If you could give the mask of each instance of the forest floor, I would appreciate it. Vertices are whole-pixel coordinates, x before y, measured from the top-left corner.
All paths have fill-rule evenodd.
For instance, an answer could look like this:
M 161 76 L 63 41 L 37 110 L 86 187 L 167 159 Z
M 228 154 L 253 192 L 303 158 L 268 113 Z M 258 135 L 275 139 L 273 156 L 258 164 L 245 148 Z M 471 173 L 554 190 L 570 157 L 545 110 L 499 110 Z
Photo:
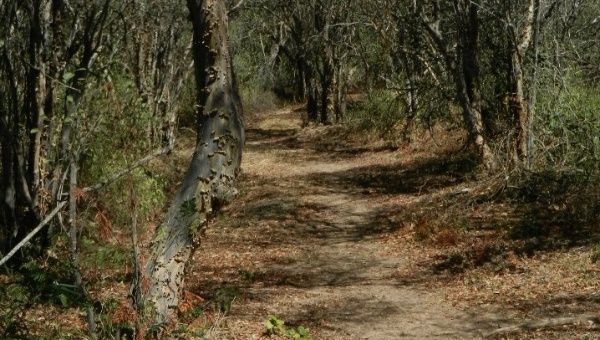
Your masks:
M 289 333 L 307 326 L 313 339 L 476 339 L 500 327 L 555 316 L 575 316 L 600 311 L 600 268 L 591 262 L 592 246 L 575 242 L 559 246 L 545 238 L 543 246 L 522 240 L 504 241 L 507 231 L 529 232 L 529 226 L 522 230 L 522 220 L 530 206 L 518 206 L 490 194 L 493 183 L 477 180 L 473 163 L 457 149 L 461 144 L 461 138 L 448 135 L 437 141 L 425 136 L 417 143 L 398 148 L 382 141 L 369 142 L 336 126 L 302 128 L 300 108 L 289 108 L 248 117 L 247 141 L 239 187 L 241 194 L 238 200 L 224 211 L 209 228 L 188 272 L 186 302 L 188 330 L 198 329 L 207 337 L 217 339 L 268 339 L 265 323 L 272 315 L 284 322 Z M 598 326 L 590 322 L 562 328 L 509 334 L 509 338 L 598 339 L 600 335 Z M 194 305 L 202 306 L 202 315 L 193 314 Z
M 600 242 L 599 185 L 591 184 L 579 185 L 574 176 L 503 173 L 494 175 L 484 174 L 461 148 L 465 141 L 459 131 L 434 127 L 435 133 L 414 134 L 410 143 L 395 143 L 347 125 L 303 127 L 301 107 L 286 108 L 247 116 L 247 141 L 239 184 L 240 196 L 211 222 L 187 271 L 186 288 L 180 308 L 180 326 L 172 338 L 244 339 L 299 339 L 304 327 L 309 329 L 311 339 L 476 339 L 502 327 L 534 321 L 579 317 L 580 321 L 560 326 L 500 334 L 494 338 L 523 339 L 600 339 Z M 0 326 L 8 323 L 18 338 L 87 339 L 84 304 L 57 283 L 70 281 L 70 269 L 57 259 L 68 258 L 65 237 L 55 247 L 61 254 L 48 253 L 42 267 L 21 278 L 0 274 Z M 97 308 L 100 338 L 110 338 L 136 320 L 127 298 L 131 280 L 129 226 L 114 227 L 111 237 L 103 237 L 101 224 L 89 224 L 82 244 L 83 273 Z M 185 171 L 194 147 L 193 131 L 183 130 L 174 154 L 151 162 L 143 173 L 165 179 L 166 196 L 172 195 Z M 145 250 L 164 213 L 159 209 L 145 221 L 141 239 Z M 264 322 L 286 322 L 270 335 Z

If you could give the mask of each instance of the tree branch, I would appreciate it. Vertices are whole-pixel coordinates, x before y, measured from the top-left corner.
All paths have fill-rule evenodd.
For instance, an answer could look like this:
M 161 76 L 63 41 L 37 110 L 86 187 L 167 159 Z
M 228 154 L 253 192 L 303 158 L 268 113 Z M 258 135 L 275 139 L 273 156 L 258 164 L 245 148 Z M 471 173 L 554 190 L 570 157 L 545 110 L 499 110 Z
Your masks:
M 49 223 L 52 219 L 67 203 L 67 201 L 61 201 L 57 206 L 51 213 L 47 215 L 41 223 L 33 230 L 20 242 L 0 261 L 0 266 L 4 265 L 8 260 L 14 256 L 16 252 L 31 240 L 43 227 Z

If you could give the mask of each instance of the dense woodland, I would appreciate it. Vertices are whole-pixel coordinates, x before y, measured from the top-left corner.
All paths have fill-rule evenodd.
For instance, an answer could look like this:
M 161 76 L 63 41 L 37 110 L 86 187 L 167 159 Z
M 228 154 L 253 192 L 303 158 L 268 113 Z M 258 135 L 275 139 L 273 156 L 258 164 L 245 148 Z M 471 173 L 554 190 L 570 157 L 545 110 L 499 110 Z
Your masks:
M 253 193 L 245 188 L 243 148 L 247 132 L 257 135 L 256 122 L 283 107 L 294 107 L 301 122 L 298 131 L 339 131 L 322 137 L 332 150 L 344 145 L 349 135 L 364 146 L 375 141 L 393 150 L 411 148 L 427 137 L 454 150 L 449 157 L 459 157 L 462 165 L 442 170 L 472 181 L 458 196 L 483 187 L 492 198 L 508 196 L 517 216 L 528 207 L 541 212 L 534 223 L 515 231 L 508 221 L 497 230 L 508 238 L 517 235 L 526 256 L 551 249 L 584 254 L 591 264 L 600 259 L 600 0 L 343 0 L 184 0 L 0 0 L 0 264 L 0 338 L 170 338 L 176 329 L 182 338 L 203 336 L 180 327 L 191 319 L 180 307 L 190 303 L 185 278 L 195 257 L 214 221 L 232 219 L 229 211 Z M 35 315 L 52 305 L 55 315 L 74 315 L 86 326 L 47 328 L 36 325 Z M 276 316 L 267 320 L 265 336 L 311 338 L 304 326 L 287 330 Z M 481 203 L 475 199 L 443 207 L 445 220 L 463 220 L 459 205 L 472 207 Z M 429 207 L 424 214 L 403 216 L 403 222 L 433 220 Z M 102 293 L 119 281 L 116 297 Z M 429 228 L 416 231 L 420 240 L 428 238 Z M 589 285 L 599 288 L 600 276 L 596 275 Z M 393 186 L 390 178 L 383 178 L 383 186 Z M 433 184 L 423 180 L 419 192 Z M 542 240 L 551 232 L 554 244 Z M 256 320 L 261 324 L 269 315 L 261 315 Z M 415 178 L 398 179 L 406 185 Z M 596 318 L 600 306 L 592 303 Z M 509 252 L 504 246 L 493 251 Z M 564 325 L 575 322 L 563 317 Z

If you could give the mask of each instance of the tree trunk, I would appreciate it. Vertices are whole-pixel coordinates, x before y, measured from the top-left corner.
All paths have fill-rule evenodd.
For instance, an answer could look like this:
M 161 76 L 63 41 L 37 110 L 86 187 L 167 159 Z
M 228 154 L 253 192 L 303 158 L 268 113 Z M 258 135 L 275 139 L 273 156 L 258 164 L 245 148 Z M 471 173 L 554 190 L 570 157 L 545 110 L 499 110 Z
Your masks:
M 512 45 L 510 64 L 511 93 L 509 94 L 507 104 L 513 127 L 515 132 L 513 152 L 513 162 L 519 163 L 527 159 L 528 155 L 529 115 L 528 105 L 525 94 L 523 58 L 530 44 L 539 7 L 539 1 L 535 0 L 529 0 L 525 22 L 520 32 L 513 31 L 513 36 L 511 37 Z M 508 14 L 509 19 L 511 14 Z
M 460 26 L 458 32 L 458 48 L 456 59 L 455 79 L 457 90 L 457 95 L 463 111 L 463 116 L 469 132 L 471 145 L 474 145 L 483 165 L 490 170 L 495 167 L 495 163 L 494 158 L 485 135 L 482 113 L 482 98 L 480 90 L 480 71 L 478 54 L 479 34 L 479 27 L 478 6 L 472 3 L 461 4 L 457 2 L 455 4 L 459 17 Z
M 304 60 L 301 58 L 297 58 L 296 62 L 296 68 L 297 76 L 295 80 L 295 101 L 300 101 L 306 99 L 307 95 L 306 76 L 307 71 L 306 70 L 306 66 Z
M 527 164 L 530 169 L 532 165 L 533 143 L 533 133 L 532 133 L 537 102 L 538 71 L 539 61 L 540 26 L 540 17 L 541 13 L 540 8 L 540 0 L 535 0 L 534 6 L 533 39 L 533 52 L 534 58 L 532 70 L 532 78 L 530 88 L 530 93 L 528 105 L 529 107 L 529 112 L 527 126 L 528 135 L 527 142 L 527 157 L 528 155 Z
M 522 63 L 522 58 L 517 49 L 514 49 L 511 58 L 512 84 L 512 93 L 509 95 L 507 104 L 514 131 L 514 137 L 513 160 L 516 163 L 523 161 L 527 158 L 528 122 L 528 110 L 527 103 L 525 99 L 523 66 Z
M 323 58 L 323 69 L 319 76 L 321 91 L 321 98 L 319 98 L 321 102 L 321 106 L 319 107 L 319 111 L 321 124 L 329 124 L 329 106 L 330 100 L 331 86 L 333 82 L 333 70 L 329 61 L 327 58 Z
M 310 78 L 307 83 L 308 87 L 307 92 L 307 117 L 309 122 L 317 122 L 318 118 L 318 93 L 316 81 L 314 78 Z
M 33 77 L 35 80 L 33 91 L 33 96 L 34 100 L 31 104 L 31 122 L 28 128 L 30 135 L 30 141 L 28 179 L 30 186 L 33 200 L 37 203 L 37 193 L 40 182 L 41 151 L 42 143 L 43 124 L 46 115 L 45 111 L 47 98 L 47 75 L 49 71 L 47 60 L 50 60 L 48 39 L 51 20 L 52 1 L 42 1 L 37 9 L 39 12 L 35 17 L 33 28 L 35 40 L 31 45 L 32 53 L 32 59 L 36 67 L 31 71 L 36 75 Z
M 327 81 L 322 81 L 321 85 L 320 110 L 320 120 L 321 124 L 327 124 L 328 122 L 328 118 L 329 96 L 329 85 Z
M 173 199 L 165 220 L 158 230 L 153 244 L 152 255 L 145 271 L 145 277 L 150 281 L 145 296 L 148 306 L 153 307 L 153 321 L 159 324 L 169 324 L 174 318 L 183 284 L 185 267 L 198 243 L 201 229 L 205 226 L 213 211 L 223 204 L 229 202 L 236 194 L 233 182 L 239 171 L 244 140 L 244 131 L 241 104 L 237 89 L 228 43 L 227 11 L 224 2 L 219 0 L 188 0 L 187 3 L 192 21 L 194 37 L 193 50 L 197 88 L 197 111 L 198 115 L 197 144 L 191 163 L 180 188 Z
M 347 105 L 347 79 L 345 70 L 343 65 L 341 61 L 340 63 L 336 68 L 334 80 L 333 91 L 334 98 L 333 99 L 333 109 L 335 118 L 337 123 L 339 123 L 343 121 L 346 115 Z
M 18 140 L 15 136 L 18 126 L 18 89 L 10 57 L 6 51 L 0 57 L 1 75 L 7 79 L 7 84 L 8 90 L 0 92 L 1 99 L 5 102 L 5 106 L 0 106 L 0 142 L 1 175 L 0 184 L 0 210 L 1 224 L 3 229 L 0 233 L 0 241 L 2 241 L 2 252 L 6 253 L 12 248 L 18 229 L 17 213 L 16 208 L 17 203 L 15 183 L 15 151 Z

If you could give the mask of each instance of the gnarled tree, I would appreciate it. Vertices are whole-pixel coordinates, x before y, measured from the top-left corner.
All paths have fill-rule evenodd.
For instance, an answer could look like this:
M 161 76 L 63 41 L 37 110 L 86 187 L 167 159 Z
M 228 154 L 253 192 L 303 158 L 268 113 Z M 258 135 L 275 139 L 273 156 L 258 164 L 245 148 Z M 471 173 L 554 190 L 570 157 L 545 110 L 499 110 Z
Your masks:
M 235 196 L 233 182 L 240 168 L 242 148 L 244 141 L 244 132 L 241 105 L 229 51 L 227 13 L 225 3 L 219 0 L 187 0 L 193 27 L 193 52 L 197 90 L 197 144 L 191 163 L 180 188 L 173 199 L 165 220 L 158 229 L 153 246 L 153 253 L 144 275 L 149 279 L 149 286 L 145 295 L 145 300 L 153 313 L 155 323 L 162 324 L 170 322 L 179 301 L 180 292 L 183 286 L 185 267 L 198 243 L 201 229 L 205 227 L 212 212 Z

